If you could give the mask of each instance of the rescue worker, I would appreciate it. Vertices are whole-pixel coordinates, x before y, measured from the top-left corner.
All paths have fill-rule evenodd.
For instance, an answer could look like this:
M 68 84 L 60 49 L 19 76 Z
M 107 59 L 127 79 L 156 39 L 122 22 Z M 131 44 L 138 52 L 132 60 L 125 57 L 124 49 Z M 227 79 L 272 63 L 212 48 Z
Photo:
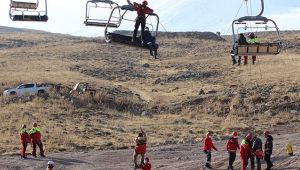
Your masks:
M 144 34 L 146 23 L 146 14 L 154 13 L 153 12 L 153 10 L 151 8 L 147 7 L 148 3 L 146 0 L 144 0 L 142 4 L 141 4 L 134 2 L 133 5 L 134 10 L 137 11 L 137 16 L 136 20 L 135 27 L 132 40 L 134 43 L 136 40 L 137 34 L 139 26 L 141 25 L 141 42 L 143 39 L 142 37 Z
M 227 141 L 226 145 L 226 149 L 229 155 L 229 161 L 228 170 L 233 170 L 233 164 L 236 158 L 236 152 L 239 148 L 238 138 L 238 134 L 237 132 L 233 132 L 232 135 L 232 137 Z
M 248 43 L 250 44 L 254 44 L 259 43 L 259 42 L 257 38 L 254 33 L 250 33 L 248 36 L 249 40 L 248 38 Z M 256 56 L 252 56 L 252 64 L 254 65 L 256 60 Z M 246 63 L 247 65 L 247 60 Z M 248 61 L 248 58 L 247 59 Z
M 151 170 L 151 165 L 149 161 L 149 159 L 147 156 L 144 161 L 144 163 L 142 167 L 142 170 Z
M 241 170 L 246 170 L 248 165 L 248 161 L 252 153 L 252 148 L 250 143 L 252 139 L 252 135 L 250 132 L 242 141 L 241 145 L 240 146 L 240 154 L 242 165 L 242 166 Z
M 38 146 L 40 150 L 40 155 L 41 157 L 45 157 L 43 148 L 43 144 L 41 140 L 41 129 L 37 127 L 37 123 L 33 123 L 33 127 L 29 132 L 31 138 L 33 150 L 32 153 L 32 154 L 35 158 L 37 156 L 36 153 L 36 147 Z
M 248 43 L 246 37 L 245 38 L 244 34 L 240 33 L 242 34 L 239 34 L 238 43 L 238 45 L 247 45 Z M 244 65 L 247 65 L 248 57 L 249 56 L 244 56 Z M 238 63 L 239 67 L 241 64 L 241 60 L 242 56 L 238 56 Z M 236 64 L 236 61 L 235 62 Z
M 254 136 L 251 142 L 252 146 L 252 149 L 253 153 L 250 158 L 251 162 L 251 169 L 254 170 L 255 168 L 255 158 L 256 160 L 257 166 L 257 170 L 261 170 L 261 163 L 260 159 L 264 158 L 263 157 L 262 155 L 258 155 L 262 152 L 262 143 L 261 139 L 256 136 Z
M 206 136 L 203 141 L 203 148 L 202 148 L 204 153 L 206 154 L 207 160 L 205 166 L 208 168 L 212 168 L 211 163 L 211 155 L 212 149 L 216 150 L 217 152 L 217 148 L 214 145 L 210 136 L 212 135 L 212 132 L 208 132 L 206 135 Z
M 273 149 L 273 137 L 271 136 L 269 131 L 265 131 L 264 134 L 264 135 L 266 139 L 265 144 L 265 148 L 264 152 L 265 156 L 264 158 L 267 164 L 267 166 L 266 170 L 270 170 L 271 168 L 272 166 L 273 168 L 273 163 L 271 161 L 271 157 Z
M 46 170 L 52 170 L 54 167 L 54 162 L 52 161 L 48 161 L 47 167 Z
M 30 137 L 26 129 L 26 125 L 24 125 L 26 124 L 22 125 L 22 128 L 20 133 L 19 134 L 19 141 L 22 146 L 21 150 L 20 154 L 21 152 L 21 158 L 23 159 L 27 159 L 26 155 L 26 151 L 28 143 L 31 143 Z
M 142 168 L 138 166 L 141 166 L 137 164 L 137 156 L 140 155 L 141 155 L 141 160 L 143 165 L 144 161 L 144 156 L 146 152 L 147 144 L 147 138 L 146 134 L 141 127 L 141 132 L 140 132 L 135 140 L 136 145 L 133 158 L 135 166 L 135 168 Z
M 148 27 L 145 27 L 144 35 L 141 37 L 143 37 L 143 41 L 146 45 L 147 44 L 148 47 L 150 51 L 150 55 L 154 57 L 155 59 L 157 56 L 158 44 L 154 43 L 156 42 L 156 38 L 152 36 L 152 34 L 150 32 Z

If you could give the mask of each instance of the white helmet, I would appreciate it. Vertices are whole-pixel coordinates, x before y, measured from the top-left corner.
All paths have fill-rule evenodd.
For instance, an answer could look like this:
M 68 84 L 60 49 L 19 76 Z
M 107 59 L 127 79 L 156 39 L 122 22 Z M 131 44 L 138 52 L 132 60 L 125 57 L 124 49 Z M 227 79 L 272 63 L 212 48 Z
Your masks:
M 48 165 L 54 165 L 54 162 L 52 161 L 48 161 Z

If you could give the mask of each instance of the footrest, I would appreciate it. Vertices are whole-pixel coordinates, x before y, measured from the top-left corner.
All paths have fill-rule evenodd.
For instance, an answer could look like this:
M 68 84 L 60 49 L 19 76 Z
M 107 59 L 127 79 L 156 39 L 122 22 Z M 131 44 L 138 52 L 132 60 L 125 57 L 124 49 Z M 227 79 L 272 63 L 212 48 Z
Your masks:
M 34 15 L 14 15 L 12 19 L 14 21 L 33 21 L 40 22 L 44 22 L 48 21 L 48 16 L 46 15 L 42 16 Z

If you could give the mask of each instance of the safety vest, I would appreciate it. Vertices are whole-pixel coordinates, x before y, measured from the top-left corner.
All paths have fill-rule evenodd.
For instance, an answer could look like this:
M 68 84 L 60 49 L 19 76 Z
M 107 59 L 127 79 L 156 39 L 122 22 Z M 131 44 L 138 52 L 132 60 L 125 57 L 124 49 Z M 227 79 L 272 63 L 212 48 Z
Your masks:
M 243 139 L 241 145 L 249 145 L 249 142 L 247 140 Z
M 21 133 L 26 133 L 27 131 L 25 128 L 23 129 L 21 129 Z
M 251 38 L 253 39 L 249 39 L 248 42 L 248 43 L 253 44 L 258 43 L 259 42 L 257 38 Z
M 40 128 L 34 127 L 29 131 L 29 134 L 34 134 L 32 133 L 40 132 L 42 130 Z
M 293 156 L 293 151 L 292 146 L 289 142 L 287 145 L 287 153 L 289 156 Z

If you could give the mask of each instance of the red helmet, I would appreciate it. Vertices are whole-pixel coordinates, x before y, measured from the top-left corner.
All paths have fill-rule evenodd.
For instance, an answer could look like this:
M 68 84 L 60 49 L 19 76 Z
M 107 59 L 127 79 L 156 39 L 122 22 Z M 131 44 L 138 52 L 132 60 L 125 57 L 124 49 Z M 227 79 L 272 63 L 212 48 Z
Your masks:
M 234 131 L 232 134 L 233 137 L 237 138 L 238 136 L 238 132 Z
M 37 123 L 35 121 L 33 124 L 33 127 L 37 127 Z
M 145 6 L 149 5 L 147 4 L 149 3 L 145 0 L 143 2 L 144 7 Z
M 250 133 L 246 135 L 246 139 L 251 140 L 252 140 L 253 137 L 251 133 Z
M 266 136 L 270 134 L 270 132 L 268 131 L 264 131 L 264 135 Z

